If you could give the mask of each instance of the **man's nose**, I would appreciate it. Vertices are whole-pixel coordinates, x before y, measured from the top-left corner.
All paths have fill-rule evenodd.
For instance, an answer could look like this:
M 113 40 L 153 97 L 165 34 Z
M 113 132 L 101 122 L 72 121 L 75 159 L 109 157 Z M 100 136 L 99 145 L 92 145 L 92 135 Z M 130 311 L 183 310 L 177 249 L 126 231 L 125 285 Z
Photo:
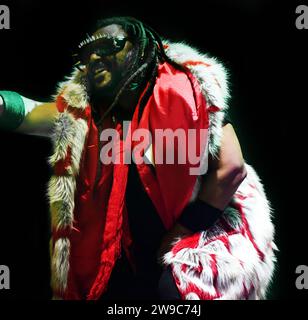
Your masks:
M 95 61 L 100 59 L 100 56 L 98 55 L 94 52 L 92 53 L 91 54 L 89 60 L 89 62 L 95 62 Z

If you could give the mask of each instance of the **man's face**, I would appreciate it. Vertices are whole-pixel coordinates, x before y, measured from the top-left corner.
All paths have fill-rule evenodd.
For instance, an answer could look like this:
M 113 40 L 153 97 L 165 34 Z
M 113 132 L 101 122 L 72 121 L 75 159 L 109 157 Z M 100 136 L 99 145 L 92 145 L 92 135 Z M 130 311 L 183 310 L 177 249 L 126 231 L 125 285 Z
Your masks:
M 119 89 L 119 85 L 128 71 L 132 55 L 133 44 L 127 39 L 127 35 L 121 26 L 113 24 L 99 29 L 90 36 L 96 39 L 81 48 L 81 56 L 84 63 L 86 73 L 90 86 L 91 91 L 94 95 L 103 96 L 114 96 Z

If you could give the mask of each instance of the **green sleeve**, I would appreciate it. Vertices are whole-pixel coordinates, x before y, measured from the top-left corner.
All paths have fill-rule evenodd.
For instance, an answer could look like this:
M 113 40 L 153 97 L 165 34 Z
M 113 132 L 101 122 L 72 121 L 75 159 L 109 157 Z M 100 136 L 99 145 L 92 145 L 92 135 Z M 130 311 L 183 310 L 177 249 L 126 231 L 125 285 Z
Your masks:
M 4 110 L 2 114 L 0 116 L 0 127 L 1 129 L 10 130 L 14 130 L 18 128 L 21 124 L 23 121 L 25 117 L 25 106 L 22 97 L 18 93 L 11 91 L 0 91 L 0 95 L 2 98 L 4 102 Z

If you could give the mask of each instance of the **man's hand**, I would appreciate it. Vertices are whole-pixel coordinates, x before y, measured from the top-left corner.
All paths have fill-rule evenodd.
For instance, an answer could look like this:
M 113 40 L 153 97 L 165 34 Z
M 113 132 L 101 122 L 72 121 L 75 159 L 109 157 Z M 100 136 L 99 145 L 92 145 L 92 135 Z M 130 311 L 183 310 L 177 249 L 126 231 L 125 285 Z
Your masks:
M 165 254 L 171 250 L 172 246 L 172 244 L 178 239 L 176 238 L 180 238 L 193 234 L 193 232 L 178 223 L 176 223 L 173 228 L 169 230 L 163 238 L 161 242 L 161 245 L 158 251 L 158 258 L 161 263 L 162 259 Z

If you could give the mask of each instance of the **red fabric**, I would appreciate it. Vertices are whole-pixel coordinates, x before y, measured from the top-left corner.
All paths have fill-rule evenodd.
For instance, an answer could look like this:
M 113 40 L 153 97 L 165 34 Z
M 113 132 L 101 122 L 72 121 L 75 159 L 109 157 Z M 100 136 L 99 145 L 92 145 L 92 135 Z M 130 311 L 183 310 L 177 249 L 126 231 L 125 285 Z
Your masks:
M 64 160 L 60 159 L 62 160 L 57 161 L 57 162 L 54 167 L 54 172 L 56 176 L 63 176 L 67 174 L 67 170 L 71 165 L 71 149 L 72 148 L 68 147 L 67 154 Z
M 103 292 L 107 289 L 108 281 L 114 265 L 120 254 L 122 240 L 126 252 L 129 253 L 129 248 L 132 243 L 129 230 L 125 205 L 125 192 L 127 180 L 128 166 L 122 162 L 118 164 L 102 165 L 102 175 L 99 182 L 96 186 L 95 181 L 99 158 L 98 132 L 90 113 L 90 107 L 82 114 L 88 117 L 89 130 L 85 146 L 78 179 L 74 214 L 75 224 L 70 236 L 71 249 L 68 285 L 64 299 L 98 299 Z M 157 129 L 173 129 L 182 128 L 187 135 L 188 129 L 208 129 L 208 117 L 205 100 L 196 81 L 189 72 L 185 73 L 176 69 L 166 63 L 159 65 L 158 76 L 154 91 L 145 108 L 140 123 L 137 122 L 139 106 L 137 106 L 132 122 L 132 134 L 136 129 L 146 128 L 152 132 L 154 157 L 158 157 L 155 153 L 156 140 L 153 132 Z M 137 164 L 138 171 L 146 191 L 153 202 L 166 228 L 170 229 L 191 197 L 192 191 L 196 181 L 196 176 L 190 175 L 189 171 L 191 164 L 160 164 L 155 166 L 155 176 L 148 164 Z M 197 150 L 198 154 L 203 151 L 206 141 L 201 141 L 198 135 L 197 144 Z M 182 145 L 178 146 L 175 142 L 175 154 L 179 153 L 187 156 L 187 152 Z M 120 147 L 121 154 L 128 145 L 121 140 L 117 142 Z M 64 110 L 62 99 L 58 99 L 59 112 Z M 111 123 L 104 123 L 105 128 L 111 127 Z M 116 128 L 121 133 L 121 126 Z M 134 148 L 138 143 L 131 143 Z M 163 150 L 169 147 L 165 144 Z
M 154 132 L 158 129 L 164 130 L 168 128 L 175 130 L 179 128 L 183 129 L 187 138 L 187 133 L 189 129 L 195 129 L 199 133 L 201 129 L 208 129 L 209 123 L 206 102 L 200 90 L 198 83 L 189 72 L 185 73 L 178 70 L 166 63 L 159 66 L 159 74 L 153 94 L 149 100 L 145 109 L 139 128 L 149 128 L 152 134 L 154 159 L 156 155 L 155 154 L 156 141 Z M 196 182 L 196 175 L 190 175 L 189 169 L 192 167 L 189 163 L 179 165 L 177 156 L 175 156 L 175 164 L 155 164 L 155 177 L 149 165 L 143 164 L 137 166 L 143 184 L 149 196 L 152 200 L 167 230 L 171 228 L 190 199 Z M 188 160 L 188 154 L 186 148 L 181 144 L 174 143 L 174 155 L 182 154 Z M 201 141 L 200 136 L 197 134 L 197 155 L 204 151 L 205 141 Z M 165 144 L 163 148 L 164 151 L 170 147 Z
M 97 275 L 100 264 L 100 257 L 102 250 L 102 236 L 104 232 L 106 221 L 107 206 L 112 185 L 113 165 L 103 165 L 102 172 L 102 176 L 97 187 L 95 184 L 96 174 L 99 163 L 98 153 L 99 155 L 98 131 L 94 123 L 93 119 L 89 118 L 89 130 L 80 169 L 80 174 L 77 180 L 77 190 L 75 198 L 75 204 L 74 217 L 75 221 L 74 226 L 80 232 L 72 231 L 70 237 L 71 246 L 70 261 L 70 266 L 67 290 L 66 289 L 65 299 L 86 299 L 87 296 Z M 111 121 L 106 126 L 111 127 Z

